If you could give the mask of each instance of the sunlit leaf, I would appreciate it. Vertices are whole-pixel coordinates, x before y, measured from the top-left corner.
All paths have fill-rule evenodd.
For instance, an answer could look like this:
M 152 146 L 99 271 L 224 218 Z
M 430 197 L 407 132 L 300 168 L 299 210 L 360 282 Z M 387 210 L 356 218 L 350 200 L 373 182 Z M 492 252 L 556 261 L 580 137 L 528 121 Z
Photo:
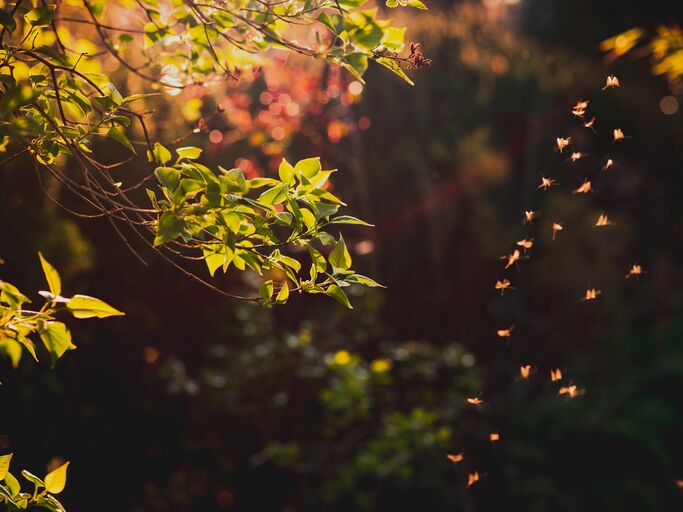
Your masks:
M 58 296 L 61 294 L 61 281 L 60 277 L 58 273 L 47 260 L 43 256 L 40 252 L 38 254 L 45 277 L 50 291 L 53 295 Z
M 69 465 L 69 462 L 67 462 L 51 472 L 47 475 L 44 480 L 45 487 L 47 491 L 53 494 L 57 494 L 61 493 L 64 489 L 66 484 L 67 473 L 67 469 Z
M 99 299 L 85 295 L 76 294 L 72 297 L 66 305 L 75 318 L 91 318 L 95 317 L 100 318 L 104 318 L 112 316 L 120 316 L 125 314 Z

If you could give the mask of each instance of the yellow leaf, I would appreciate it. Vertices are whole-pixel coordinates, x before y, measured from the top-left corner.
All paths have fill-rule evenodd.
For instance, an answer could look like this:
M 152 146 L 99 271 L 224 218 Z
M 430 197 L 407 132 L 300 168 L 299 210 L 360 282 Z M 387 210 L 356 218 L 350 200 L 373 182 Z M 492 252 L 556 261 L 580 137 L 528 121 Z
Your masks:
M 50 291 L 53 295 L 58 296 L 61 294 L 61 281 L 60 277 L 58 273 L 52 265 L 43 257 L 42 253 L 38 253 L 40 259 L 41 265 L 47 281 Z
M 5 479 L 5 475 L 6 476 L 9 469 L 10 463 L 12 456 L 11 452 L 10 454 L 0 456 L 0 481 Z
M 61 466 L 48 474 L 44 479 L 45 487 L 47 491 L 53 494 L 57 494 L 63 491 L 66 485 L 67 469 L 70 462 L 67 462 Z
M 94 317 L 101 318 L 105 318 L 111 316 L 115 316 L 124 315 L 124 313 L 116 309 L 97 298 L 78 294 L 73 296 L 67 304 L 67 307 L 71 312 L 75 318 L 90 318 Z

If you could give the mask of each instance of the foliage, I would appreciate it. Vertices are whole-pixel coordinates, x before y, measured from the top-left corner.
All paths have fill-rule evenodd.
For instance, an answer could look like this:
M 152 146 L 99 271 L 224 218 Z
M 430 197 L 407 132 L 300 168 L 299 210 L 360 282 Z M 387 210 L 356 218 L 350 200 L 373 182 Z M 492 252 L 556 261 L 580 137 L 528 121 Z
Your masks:
M 656 75 L 665 75 L 671 84 L 679 83 L 683 75 L 683 32 L 679 26 L 675 25 L 668 26 L 661 25 L 656 28 L 655 34 L 649 34 L 646 30 L 639 28 L 631 29 L 603 41 L 600 46 L 601 51 L 608 52 L 609 58 L 617 58 L 629 53 L 638 51 L 642 54 L 649 54 L 652 61 L 652 72 Z
M 211 437 L 231 439 L 218 453 L 205 453 L 206 464 L 219 464 L 247 458 L 253 471 L 277 471 L 295 478 L 306 490 L 301 497 L 309 510 L 372 510 L 399 489 L 412 489 L 422 497 L 427 508 L 446 497 L 455 477 L 445 452 L 462 449 L 463 432 L 472 429 L 471 419 L 464 414 L 465 398 L 481 386 L 482 377 L 474 366 L 474 356 L 458 343 L 438 344 L 426 341 L 397 341 L 380 335 L 364 343 L 355 341 L 380 321 L 372 314 L 349 328 L 337 339 L 345 311 L 320 322 L 315 317 L 292 330 L 282 328 L 264 311 L 244 303 L 233 314 L 240 322 L 229 322 L 225 336 L 233 340 L 229 345 L 220 340 L 210 341 L 198 363 L 191 366 L 173 354 L 154 363 L 170 393 L 191 395 L 187 415 L 195 418 L 214 417 Z M 153 510 L 164 510 L 173 506 L 167 486 L 156 488 L 161 498 Z M 456 417 L 458 421 L 457 434 L 451 426 Z M 287 492 L 296 495 L 297 486 Z M 425 484 L 436 486 L 428 491 Z
M 239 168 L 228 170 L 221 168 L 219 176 L 194 161 L 201 153 L 200 148 L 184 147 L 177 150 L 178 157 L 173 167 L 158 167 L 155 173 L 161 184 L 161 192 L 165 199 L 158 200 L 150 190 L 151 201 L 161 213 L 154 244 L 159 245 L 178 240 L 201 247 L 206 264 L 212 277 L 219 268 L 225 273 L 231 264 L 239 270 L 250 268 L 259 274 L 267 271 L 282 276 L 276 286 L 271 278 L 260 286 L 260 301 L 265 305 L 286 302 L 291 291 L 327 294 L 346 306 L 351 307 L 343 288 L 355 284 L 379 286 L 374 280 L 354 273 L 351 269 L 352 260 L 342 236 L 336 239 L 322 228 L 345 224 L 369 225 L 349 215 L 335 215 L 342 201 L 326 189 L 328 180 L 333 171 L 324 171 L 318 158 L 304 159 L 293 165 L 283 159 L 278 172 L 279 178 L 255 178 L 247 180 Z M 307 247 L 312 261 L 307 280 L 298 275 L 302 265 L 298 260 L 281 252 L 288 246 Z M 154 149 L 162 163 L 166 165 L 172 154 L 158 143 Z M 326 261 L 322 254 L 312 246 L 312 242 L 333 246 Z
M 401 57 L 405 30 L 377 17 L 377 9 L 363 9 L 364 0 L 316 0 L 277 2 L 230 0 L 157 2 L 73 0 L 64 4 L 17 1 L 11 10 L 2 10 L 0 128 L 3 151 L 10 144 L 20 149 L 8 159 L 27 154 L 42 168 L 95 212 L 85 216 L 105 216 L 132 251 L 138 242 L 207 286 L 218 289 L 185 267 L 188 261 L 204 259 L 212 276 L 217 268 L 251 269 L 260 274 L 277 268 L 292 281 L 291 290 L 327 294 L 350 307 L 342 288 L 350 283 L 374 286 L 374 281 L 354 276 L 348 260 L 319 282 L 316 277 L 326 271 L 316 262 L 307 282 L 295 276 L 303 262 L 282 254 L 283 245 L 308 247 L 314 260 L 318 252 L 313 243 L 332 244 L 332 238 L 320 229 L 332 223 L 360 223 L 351 217 L 331 217 L 342 202 L 324 188 L 331 171 L 322 172 L 318 159 L 305 159 L 293 167 L 283 160 L 278 179 L 246 180 L 239 169 L 212 171 L 195 161 L 201 154 L 199 147 L 176 147 L 177 160 L 170 166 L 171 152 L 159 142 L 152 142 L 145 113 L 133 109 L 160 90 L 173 96 L 188 87 L 205 86 L 236 78 L 267 64 L 270 54 L 277 50 L 318 58 L 345 68 L 361 82 L 369 61 L 376 61 L 411 83 L 401 67 L 416 68 L 430 63 L 413 43 L 408 57 Z M 111 172 L 136 156 L 138 143 L 130 136 L 135 124 L 141 129 L 148 159 L 155 167 L 160 190 L 147 192 L 152 205 L 142 204 L 134 194 L 152 175 L 135 184 L 114 180 Z M 108 59 L 142 82 L 142 92 L 124 96 L 101 68 Z M 285 279 L 276 287 L 265 277 L 258 298 L 223 292 L 227 296 L 284 304 L 289 294 Z M 131 153 L 131 158 L 105 165 L 95 154 L 97 140 L 110 139 Z M 97 34 L 96 40 L 80 52 L 70 47 L 80 25 Z M 121 14 L 134 9 L 141 20 L 138 27 L 116 25 Z M 273 229 L 276 224 L 288 231 L 281 243 Z M 311 33 L 305 45 L 297 42 L 295 35 Z M 257 198 L 246 195 L 257 188 L 266 189 Z M 422 2 L 407 2 L 412 7 L 424 9 Z M 343 239 L 334 242 L 343 253 Z M 75 170 L 66 168 L 67 156 Z M 156 200 L 157 192 L 166 197 Z
M 22 476 L 34 485 L 32 492 L 22 491 L 20 481 L 8 471 L 13 453 L 5 455 L 0 455 L 0 503 L 5 503 L 7 512 L 37 508 L 49 510 L 55 512 L 65 512 L 64 508 L 54 495 L 61 493 L 65 489 L 69 461 L 50 472 L 42 479 L 25 470 L 21 472 Z
M 65 323 L 56 320 L 56 315 L 67 312 L 77 319 L 92 318 L 103 318 L 124 314 L 99 299 L 85 295 L 77 294 L 70 297 L 62 297 L 61 277 L 54 267 L 39 253 L 42 269 L 50 291 L 39 291 L 45 302 L 38 310 L 26 309 L 25 305 L 31 301 L 15 286 L 10 283 L 0 280 L 0 353 L 10 358 L 12 364 L 16 369 L 25 349 L 37 362 L 36 347 L 32 337 L 38 336 L 49 353 L 53 364 L 69 350 L 75 349 L 71 333 Z

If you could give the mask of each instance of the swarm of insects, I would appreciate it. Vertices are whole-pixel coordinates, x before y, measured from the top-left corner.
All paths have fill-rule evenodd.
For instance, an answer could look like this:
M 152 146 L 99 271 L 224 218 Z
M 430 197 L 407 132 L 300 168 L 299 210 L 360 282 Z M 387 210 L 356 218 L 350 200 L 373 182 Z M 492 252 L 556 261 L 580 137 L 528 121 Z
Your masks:
M 505 260 L 505 270 L 518 263 L 521 258 L 528 258 L 525 253 L 534 246 L 533 238 L 528 237 L 516 242 L 517 249 L 499 259 Z M 579 99 L 571 109 L 571 115 L 579 118 L 583 126 L 595 132 L 596 116 L 587 117 L 589 100 Z M 557 393 L 571 399 L 586 392 L 570 381 L 567 385 L 560 387 Z M 574 143 L 571 136 L 555 138 L 555 150 L 561 154 Z M 572 190 L 572 194 L 587 194 L 594 191 L 591 180 L 585 177 L 583 181 L 576 189 Z M 553 178 L 542 176 L 537 189 L 547 191 L 560 184 Z M 418 45 L 411 45 L 410 61 L 418 67 L 423 58 Z M 602 294 L 602 290 L 595 288 L 588 288 L 580 301 L 594 301 Z M 634 263 L 625 276 L 626 280 L 632 277 L 638 278 L 645 273 L 641 265 Z M 601 212 L 593 226 L 600 228 L 614 224 L 605 212 Z M 621 87 L 619 79 L 613 74 L 606 77 L 603 90 Z M 519 366 L 519 379 L 526 380 L 531 377 L 533 367 L 530 363 Z M 628 138 L 621 128 L 614 128 L 611 133 L 613 143 L 621 142 Z M 539 217 L 539 212 L 525 209 L 523 223 L 527 226 Z M 573 147 L 567 160 L 573 163 L 589 155 Z M 503 295 L 505 290 L 513 288 L 508 278 L 496 281 L 495 288 Z M 514 325 L 496 330 L 498 337 L 508 339 L 512 336 Z M 482 475 L 477 470 L 468 473 L 467 488 L 479 481 Z M 560 368 L 550 369 L 550 382 L 562 381 L 564 377 Z M 551 224 L 553 241 L 564 227 L 562 223 L 553 220 Z M 606 171 L 615 166 L 613 158 L 607 157 L 601 170 Z M 446 455 L 454 464 L 463 460 L 463 453 Z M 483 403 L 482 399 L 475 397 L 465 399 L 470 405 L 479 406 Z M 500 432 L 491 432 L 488 439 L 492 442 L 498 442 L 501 438 Z M 683 480 L 678 480 L 678 485 L 683 488 Z M 525 257 L 521 255 L 520 250 L 524 251 Z

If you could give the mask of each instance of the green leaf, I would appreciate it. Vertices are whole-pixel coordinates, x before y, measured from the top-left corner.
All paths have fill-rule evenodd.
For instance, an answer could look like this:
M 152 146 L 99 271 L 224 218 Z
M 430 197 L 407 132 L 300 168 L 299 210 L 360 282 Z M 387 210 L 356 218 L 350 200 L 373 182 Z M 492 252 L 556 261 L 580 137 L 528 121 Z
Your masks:
M 177 148 L 176 151 L 178 155 L 179 160 L 185 159 L 194 160 L 199 158 L 202 152 L 200 148 L 190 146 L 186 147 Z
M 4 480 L 10 493 L 13 498 L 20 494 L 20 486 L 19 482 L 12 474 L 8 472 L 5 476 Z
M 265 303 L 268 303 L 273 293 L 273 280 L 268 280 L 263 282 L 259 289 L 259 294 Z
M 46 347 L 51 354 L 57 358 L 61 358 L 67 350 L 76 348 L 72 341 L 71 334 L 64 323 L 51 321 L 47 323 L 45 328 L 39 330 L 40 337 Z
M 323 255 L 319 251 L 314 248 L 309 246 L 309 252 L 313 263 L 318 272 L 325 272 L 327 268 L 327 263 Z
M 160 93 L 147 93 L 143 94 L 136 94 L 123 98 L 121 102 L 122 106 L 126 105 L 143 98 L 154 96 L 158 96 Z M 127 34 L 123 34 L 119 37 L 119 41 L 126 36 L 130 37 L 130 41 L 126 41 L 128 42 L 133 41 L 132 37 Z
M 302 175 L 306 178 L 310 180 L 314 176 L 322 169 L 319 157 L 314 157 L 301 160 L 295 164 L 295 168 L 296 172 Z
M 407 4 L 408 6 L 422 10 L 428 10 L 427 6 L 421 1 L 419 0 L 407 0 Z
M 286 280 L 283 284 L 276 297 L 275 302 L 280 304 L 284 303 L 288 300 L 289 296 L 289 288 L 287 283 Z
M 64 490 L 66 483 L 67 473 L 67 469 L 70 462 L 66 462 L 66 463 L 49 473 L 44 479 L 45 487 L 47 491 L 53 494 L 59 494 Z
M 177 238 L 182 234 L 185 226 L 184 220 L 168 212 L 162 215 L 158 223 L 157 234 L 154 240 L 154 245 L 157 246 Z
M 0 23 L 9 34 L 13 33 L 16 28 L 16 22 L 10 13 L 3 9 L 0 9 Z
M 409 84 L 415 86 L 414 82 L 408 77 L 395 60 L 385 57 L 380 57 L 375 59 L 378 63 L 382 65 L 400 77 Z
M 348 299 L 348 298 L 342 289 L 336 284 L 332 284 L 325 290 L 325 294 L 333 298 L 343 305 L 349 309 L 353 309 L 353 308 Z
M 291 184 L 294 179 L 296 173 L 295 169 L 287 160 L 283 158 L 281 162 L 278 170 L 278 174 L 281 181 L 286 184 Z
M 155 175 L 160 183 L 172 191 L 174 191 L 180 179 L 180 171 L 174 168 L 170 167 L 159 167 L 154 171 Z
M 115 126 L 112 126 L 107 133 L 107 136 L 123 145 L 133 153 L 136 154 L 136 152 L 131 142 L 128 137 L 124 134 L 122 130 Z
M 278 185 L 263 193 L 259 198 L 259 201 L 271 205 L 278 204 L 284 202 L 287 198 L 287 185 Z
M 40 92 L 29 86 L 15 86 L 9 88 L 0 99 L 0 118 L 3 118 L 9 115 L 10 113 L 19 108 L 31 104 L 40 94 Z
M 210 274 L 213 277 L 218 268 L 223 267 L 223 271 L 225 272 L 232 261 L 234 253 L 230 246 L 214 245 L 212 246 L 206 246 L 203 250 L 204 258 Z
M 384 47 L 390 50 L 398 52 L 402 51 L 404 45 L 404 41 L 406 29 L 405 27 L 389 27 L 385 29 L 381 43 Z
M 38 488 L 44 487 L 44 483 L 42 479 L 26 470 L 22 470 L 21 475 L 26 479 L 32 483 Z
M 362 77 L 367 70 L 368 66 L 368 57 L 364 54 L 360 52 L 355 52 L 344 56 L 341 62 L 342 66 L 352 73 L 361 83 L 366 83 Z
M 40 7 L 31 10 L 24 15 L 25 20 L 32 26 L 42 26 L 49 25 L 53 21 L 56 5 L 50 5 L 46 6 Z
M 164 165 L 171 160 L 172 156 L 171 152 L 164 146 L 157 142 L 156 142 L 154 146 L 153 152 L 155 161 L 160 164 Z
M 72 297 L 66 305 L 69 310 L 75 318 L 83 319 L 95 317 L 100 318 L 104 318 L 112 316 L 122 316 L 124 313 L 116 309 L 99 299 L 85 295 L 77 294 Z
M 329 255 L 328 260 L 334 270 L 339 270 L 343 271 L 347 270 L 351 267 L 352 261 L 351 257 L 343 238 L 340 233 L 339 239 Z
M 213 278 L 216 270 L 222 267 L 225 261 L 225 255 L 217 252 L 206 255 L 204 258 L 210 274 Z
M 0 302 L 4 302 L 14 308 L 20 308 L 23 303 L 30 303 L 30 300 L 18 290 L 15 286 L 10 283 L 0 281 Z
M 9 470 L 10 464 L 11 459 L 13 454 L 9 454 L 0 456 L 0 481 L 4 480 Z
M 352 284 L 359 284 L 371 287 L 377 287 L 386 288 L 386 286 L 380 284 L 368 277 L 362 275 L 356 274 L 352 274 L 354 275 L 348 276 L 345 280 L 346 282 Z
M 287 266 L 293 269 L 297 272 L 301 269 L 301 265 L 299 261 L 291 257 L 284 255 L 281 254 L 279 257 L 279 261 L 283 263 Z
M 43 257 L 42 253 L 38 253 L 42 268 L 51 293 L 56 296 L 59 296 L 61 293 L 61 281 L 60 277 L 58 273 L 52 265 Z
M 373 227 L 374 225 L 361 220 L 355 217 L 346 215 L 341 215 L 330 219 L 330 224 L 352 224 Z

